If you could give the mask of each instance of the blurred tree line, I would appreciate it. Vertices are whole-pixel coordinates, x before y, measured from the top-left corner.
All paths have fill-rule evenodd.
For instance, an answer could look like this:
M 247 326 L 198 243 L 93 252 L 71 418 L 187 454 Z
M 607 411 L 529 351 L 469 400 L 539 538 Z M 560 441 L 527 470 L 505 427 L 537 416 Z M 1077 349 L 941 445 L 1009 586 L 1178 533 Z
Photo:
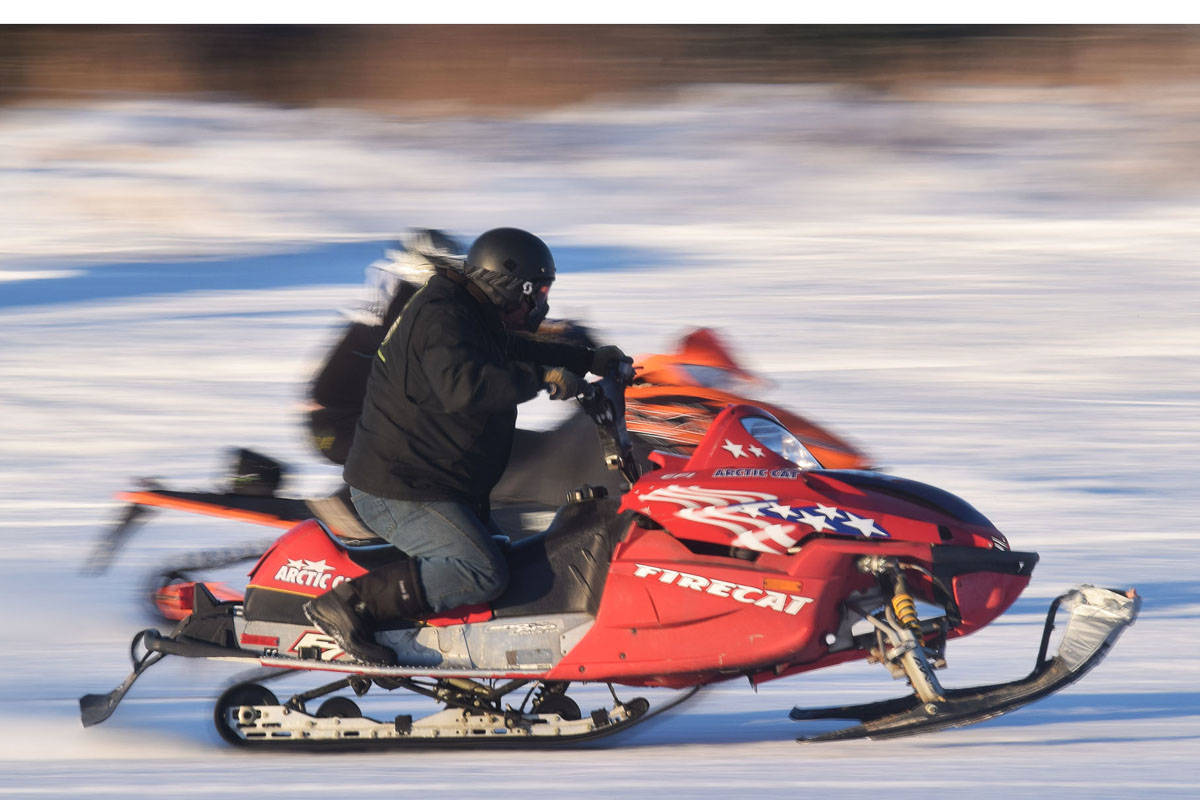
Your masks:
M 148 26 L 0 26 L 0 101 L 77 98 L 114 93 L 183 93 L 288 104 L 385 103 L 392 101 L 454 101 L 480 106 L 549 105 L 601 94 L 701 82 L 847 82 L 887 90 L 923 82 L 1023 83 L 1054 84 L 1121 82 L 1195 76 L 1200 65 L 1200 31 L 1189 26 L 809 26 L 516 25 Z

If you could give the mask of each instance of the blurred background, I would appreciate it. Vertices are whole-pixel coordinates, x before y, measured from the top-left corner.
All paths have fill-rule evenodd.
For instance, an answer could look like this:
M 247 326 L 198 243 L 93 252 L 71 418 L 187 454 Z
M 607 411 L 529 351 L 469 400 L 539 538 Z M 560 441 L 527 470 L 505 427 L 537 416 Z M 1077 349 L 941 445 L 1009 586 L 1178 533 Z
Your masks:
M 0 30 L 0 95 L 7 103 L 33 99 L 82 99 L 105 93 L 201 94 L 239 100 L 302 105 L 388 106 L 413 101 L 457 102 L 474 108 L 545 107 L 617 92 L 667 88 L 696 83 L 846 83 L 890 92 L 927 84 L 1055 86 L 1078 84 L 1116 86 L 1145 81 L 1170 81 L 1193 73 L 1200 62 L 1200 33 L 1188 26 L 861 25 L 558 25 L 112 26 L 7 27 Z
M 957 217 L 992 223 L 1023 217 L 1094 217 L 1189 195 L 1195 186 L 1200 32 L 1189 26 L 737 26 L 601 25 L 209 26 L 7 26 L 0 32 L 0 269 L 42 256 L 95 259 L 288 248 L 300 241 L 381 239 L 411 225 L 450 227 L 470 236 L 502 215 L 574 244 L 606 245 L 616 235 L 692 247 L 689 256 L 706 257 L 714 246 L 791 248 L 808 224 L 830 226 L 793 255 L 806 258 L 840 226 L 891 236 Z

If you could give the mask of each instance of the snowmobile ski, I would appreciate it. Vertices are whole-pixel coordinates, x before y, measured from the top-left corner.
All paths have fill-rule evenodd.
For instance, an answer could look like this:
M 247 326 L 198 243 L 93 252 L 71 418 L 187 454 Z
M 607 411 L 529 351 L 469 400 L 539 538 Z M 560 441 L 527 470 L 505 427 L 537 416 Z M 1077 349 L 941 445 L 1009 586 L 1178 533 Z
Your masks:
M 163 658 L 167 654 L 146 649 L 142 655 L 138 656 L 138 647 L 144 637 L 145 631 L 136 634 L 129 648 L 134 669 L 121 685 L 106 694 L 88 694 L 81 697 L 79 701 L 82 723 L 85 728 L 101 723 L 109 718 L 137 679 L 151 666 Z
M 866 704 L 811 709 L 793 708 L 789 718 L 799 721 L 822 719 L 857 719 L 862 724 L 826 733 L 798 738 L 800 742 L 819 742 L 866 738 L 876 739 L 893 738 L 972 724 L 1004 714 L 1049 695 L 1076 681 L 1103 659 L 1123 630 L 1134 622 L 1142 601 L 1134 591 L 1124 592 L 1084 585 L 1061 595 L 1053 601 L 1049 610 L 1035 667 L 1025 678 L 1009 682 L 945 691 L 943 699 L 926 702 L 916 695 Z M 1054 658 L 1046 656 L 1057 613 L 1064 604 L 1071 613 L 1064 636 Z

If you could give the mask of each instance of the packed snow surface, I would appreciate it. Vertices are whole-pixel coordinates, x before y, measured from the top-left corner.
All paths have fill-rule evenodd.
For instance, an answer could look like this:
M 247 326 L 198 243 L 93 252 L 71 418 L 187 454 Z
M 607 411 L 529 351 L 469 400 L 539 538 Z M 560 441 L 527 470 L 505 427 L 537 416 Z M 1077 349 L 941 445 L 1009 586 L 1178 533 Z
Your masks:
M 1192 797 L 1200 783 L 1200 657 L 1197 513 L 1200 452 L 1200 85 L 1128 91 L 933 88 L 901 97 L 821 87 L 709 87 L 502 119 L 150 100 L 7 108 L 0 116 L 0 513 L 4 570 L 0 591 L 7 645 L 0 652 L 0 797 L 252 796 L 257 797 L 862 797 Z M 214 488 L 231 445 L 260 448 L 293 466 L 291 492 L 324 492 L 339 476 L 308 449 L 302 422 L 305 383 L 362 290 L 363 271 L 406 226 L 439 226 L 465 238 L 502 224 L 542 233 L 560 262 L 551 314 L 579 319 L 630 352 L 662 351 L 692 325 L 715 326 L 749 367 L 773 381 L 763 396 L 821 422 L 859 445 L 889 471 L 955 491 L 990 517 L 1018 548 L 1042 554 L 1031 585 L 1009 614 L 982 632 L 951 644 L 943 681 L 952 686 L 1022 677 L 1032 665 L 1048 600 L 1075 583 L 1138 587 L 1144 612 L 1101 666 L 1061 694 L 986 724 L 897 741 L 798 745 L 790 707 L 876 699 L 905 692 L 879 665 L 855 664 L 751 688 L 742 680 L 721 685 L 645 727 L 585 749 L 306 755 L 246 753 L 223 744 L 211 726 L 210 705 L 235 668 L 172 658 L 145 674 L 111 720 L 85 731 L 78 722 L 77 696 L 110 690 L 128 673 L 128 638 L 151 621 L 141 604 L 144 577 L 176 554 L 270 537 L 268 529 L 167 512 L 153 518 L 102 576 L 79 574 L 90 549 L 120 510 L 112 494 L 152 475 L 180 488 Z M 542 399 L 523 411 L 523 425 L 549 426 L 563 409 Z

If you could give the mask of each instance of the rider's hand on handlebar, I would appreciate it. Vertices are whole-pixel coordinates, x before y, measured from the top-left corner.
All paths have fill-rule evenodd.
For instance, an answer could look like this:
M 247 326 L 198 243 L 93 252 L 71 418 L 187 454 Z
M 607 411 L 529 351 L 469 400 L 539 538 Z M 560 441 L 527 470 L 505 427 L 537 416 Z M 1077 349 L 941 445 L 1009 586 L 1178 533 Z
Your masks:
M 614 345 L 606 345 L 595 349 L 592 355 L 592 361 L 589 371 L 596 375 L 603 377 L 610 375 L 615 368 L 622 363 L 631 366 L 633 362 L 620 348 Z
M 548 367 L 543 369 L 542 376 L 543 386 L 547 389 L 550 399 L 557 400 L 569 400 L 579 395 L 583 390 L 585 385 L 581 378 L 565 368 L 559 367 Z

